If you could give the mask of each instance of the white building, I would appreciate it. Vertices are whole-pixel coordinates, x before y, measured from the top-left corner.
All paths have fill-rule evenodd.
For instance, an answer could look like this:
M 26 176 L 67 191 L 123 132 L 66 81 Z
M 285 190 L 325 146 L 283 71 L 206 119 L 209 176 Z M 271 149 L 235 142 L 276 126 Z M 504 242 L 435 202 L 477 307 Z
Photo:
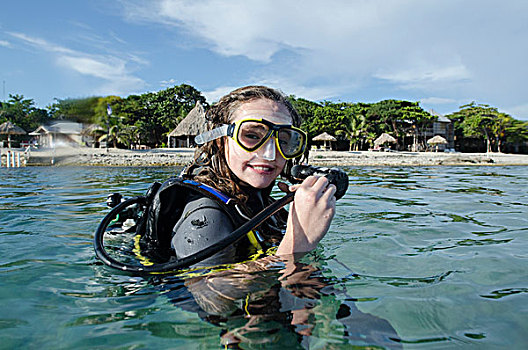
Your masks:
M 40 147 L 59 147 L 63 146 L 76 147 L 90 143 L 93 141 L 89 135 L 83 135 L 83 124 L 74 122 L 60 120 L 62 121 L 56 121 L 46 125 L 41 125 L 34 131 L 28 134 L 37 138 L 37 142 Z

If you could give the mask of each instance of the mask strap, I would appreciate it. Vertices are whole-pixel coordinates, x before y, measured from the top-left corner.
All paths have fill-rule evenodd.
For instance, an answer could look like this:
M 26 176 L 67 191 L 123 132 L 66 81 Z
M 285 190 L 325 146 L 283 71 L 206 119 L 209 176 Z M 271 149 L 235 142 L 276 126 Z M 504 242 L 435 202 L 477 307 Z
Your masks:
M 219 127 L 209 131 L 205 131 L 205 132 L 196 136 L 194 141 L 198 145 L 202 145 L 208 142 L 219 138 L 224 136 L 228 136 L 228 133 L 230 125 L 225 124 Z

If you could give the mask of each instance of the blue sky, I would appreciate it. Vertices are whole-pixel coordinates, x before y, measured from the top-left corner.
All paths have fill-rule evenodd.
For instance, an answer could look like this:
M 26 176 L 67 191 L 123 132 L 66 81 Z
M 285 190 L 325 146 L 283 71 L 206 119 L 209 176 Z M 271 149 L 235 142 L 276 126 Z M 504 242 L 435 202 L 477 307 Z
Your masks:
M 45 107 L 58 99 L 98 96 L 139 94 L 185 83 L 198 88 L 211 103 L 231 89 L 250 84 L 265 84 L 294 95 L 316 101 L 376 102 L 385 99 L 402 99 L 421 102 L 423 108 L 445 114 L 458 110 L 458 106 L 474 101 L 494 106 L 518 119 L 528 120 L 528 1 L 524 0 L 317 0 L 259 0 L 145 1 L 93 0 L 89 1 L 47 0 L 2 1 L 0 8 L 0 76 L 2 100 L 15 93 L 33 99 L 39 107 Z

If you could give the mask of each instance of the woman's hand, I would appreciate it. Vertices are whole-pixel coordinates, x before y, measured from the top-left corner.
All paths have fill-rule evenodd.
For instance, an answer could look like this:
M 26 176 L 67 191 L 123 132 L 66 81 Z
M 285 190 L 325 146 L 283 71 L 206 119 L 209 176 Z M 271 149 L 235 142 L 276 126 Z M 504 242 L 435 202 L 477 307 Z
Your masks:
M 334 215 L 336 199 L 334 195 L 336 191 L 336 187 L 328 182 L 328 178 L 322 177 L 309 176 L 299 185 L 290 186 L 290 191 L 295 191 L 295 196 L 290 208 L 285 236 L 278 248 L 277 254 L 281 255 L 312 251 L 327 232 Z

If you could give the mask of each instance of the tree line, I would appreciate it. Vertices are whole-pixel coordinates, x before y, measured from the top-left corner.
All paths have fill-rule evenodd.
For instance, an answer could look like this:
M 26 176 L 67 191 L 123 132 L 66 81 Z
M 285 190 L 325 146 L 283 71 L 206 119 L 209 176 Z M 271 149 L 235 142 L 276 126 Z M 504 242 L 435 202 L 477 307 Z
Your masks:
M 209 105 L 202 93 L 190 85 L 184 84 L 159 91 L 124 97 L 114 96 L 56 100 L 44 109 L 37 108 L 33 100 L 20 95 L 9 95 L 9 100 L 1 103 L 0 114 L 0 124 L 8 120 L 29 132 L 34 130 L 40 125 L 57 120 L 68 120 L 99 126 L 92 130 L 99 141 L 106 141 L 114 147 L 130 148 L 134 145 L 141 144 L 157 147 L 164 147 L 167 136 L 199 101 L 207 111 Z M 423 109 L 418 102 L 391 99 L 372 103 L 333 102 L 329 101 L 316 102 L 294 96 L 288 97 L 302 117 L 303 121 L 302 127 L 309 135 L 311 139 L 317 135 L 326 132 L 336 137 L 339 144 L 351 150 L 365 150 L 372 147 L 374 140 L 383 133 L 387 133 L 398 140 L 396 149 L 425 149 L 427 132 L 439 117 Z M 518 120 L 492 106 L 473 102 L 460 107 L 458 111 L 445 116 L 452 121 L 457 150 L 491 151 L 527 152 L 528 132 L 528 122 Z
M 385 100 L 374 103 L 355 103 L 341 102 L 337 103 L 325 101 L 321 103 L 296 98 L 292 96 L 292 102 L 303 117 L 303 127 L 309 134 L 311 138 L 323 132 L 327 132 L 349 141 L 350 150 L 364 150 L 372 146 L 376 138 L 383 133 L 387 133 L 398 140 L 397 149 L 427 149 L 427 135 L 431 136 L 433 124 L 438 120 L 438 116 L 425 110 L 416 102 L 397 100 Z M 522 152 L 527 153 L 528 131 L 528 122 L 518 120 L 492 106 L 472 102 L 460 107 L 458 111 L 444 116 L 451 120 L 456 148 L 461 151 L 498 152 L 508 151 L 517 153 Z

